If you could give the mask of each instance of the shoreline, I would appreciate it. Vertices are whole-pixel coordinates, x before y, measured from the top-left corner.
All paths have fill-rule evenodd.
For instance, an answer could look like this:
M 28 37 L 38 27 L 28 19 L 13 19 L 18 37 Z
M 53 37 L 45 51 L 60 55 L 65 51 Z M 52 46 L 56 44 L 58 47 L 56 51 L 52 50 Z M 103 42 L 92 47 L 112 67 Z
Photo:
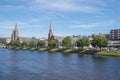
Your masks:
M 78 54 L 85 55 L 83 54 L 88 55 L 92 55 L 105 56 L 119 57 L 120 57 L 120 51 L 105 51 L 91 50 L 82 50 L 76 49 L 78 50 L 68 49 L 62 49 L 54 48 L 50 49 L 44 48 L 23 48 L 18 47 L 14 48 L 7 48 L 9 49 L 20 50 L 24 50 L 37 51 L 47 51 L 51 53 L 58 52 L 60 52 L 64 54 Z

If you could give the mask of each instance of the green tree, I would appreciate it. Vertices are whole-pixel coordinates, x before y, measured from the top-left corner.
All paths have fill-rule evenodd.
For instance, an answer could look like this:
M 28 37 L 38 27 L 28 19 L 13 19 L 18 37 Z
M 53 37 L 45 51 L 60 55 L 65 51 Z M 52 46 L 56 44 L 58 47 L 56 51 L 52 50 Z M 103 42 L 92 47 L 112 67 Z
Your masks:
M 44 47 L 45 45 L 45 41 L 41 40 L 37 43 L 38 48 L 39 47 Z
M 82 47 L 82 50 L 84 46 L 89 46 L 89 42 L 90 43 L 88 39 L 86 38 L 82 38 L 78 40 L 77 43 L 77 47 Z
M 23 41 L 21 45 L 23 47 L 27 47 L 28 45 L 29 44 L 25 41 Z
M 12 41 L 8 44 L 13 47 L 15 43 L 16 42 Z
M 106 47 L 108 45 L 108 41 L 106 37 L 102 35 L 99 35 L 95 37 L 94 38 L 91 43 L 93 47 L 99 47 L 101 51 L 101 47 Z
M 49 47 L 52 48 L 56 47 L 57 46 L 57 42 L 55 40 L 51 40 L 48 44 Z
M 64 38 L 62 42 L 62 46 L 65 46 L 66 48 L 70 48 L 72 45 L 71 41 L 69 37 L 65 37 L 67 38 Z
M 21 42 L 18 40 L 17 39 L 14 43 L 14 46 L 19 47 L 21 46 Z
M 29 44 L 30 47 L 36 47 L 36 45 L 35 41 L 31 41 Z

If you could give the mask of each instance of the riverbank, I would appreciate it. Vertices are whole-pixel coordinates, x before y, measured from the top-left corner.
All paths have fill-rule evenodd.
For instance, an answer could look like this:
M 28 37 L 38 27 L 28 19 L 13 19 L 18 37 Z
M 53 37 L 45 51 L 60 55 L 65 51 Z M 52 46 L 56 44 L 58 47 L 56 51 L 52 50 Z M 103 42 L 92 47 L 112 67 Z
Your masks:
M 79 50 L 67 49 L 61 49 L 55 48 L 51 49 L 43 48 L 23 48 L 15 47 L 17 48 L 12 48 L 10 49 L 19 50 L 25 50 L 38 51 L 47 51 L 51 53 L 58 52 L 60 52 L 66 54 L 74 53 L 75 54 L 81 54 L 85 55 L 83 54 L 90 55 L 96 55 L 103 56 L 107 56 L 120 57 L 120 51 L 106 51 L 92 50 L 81 50 L 77 49 Z

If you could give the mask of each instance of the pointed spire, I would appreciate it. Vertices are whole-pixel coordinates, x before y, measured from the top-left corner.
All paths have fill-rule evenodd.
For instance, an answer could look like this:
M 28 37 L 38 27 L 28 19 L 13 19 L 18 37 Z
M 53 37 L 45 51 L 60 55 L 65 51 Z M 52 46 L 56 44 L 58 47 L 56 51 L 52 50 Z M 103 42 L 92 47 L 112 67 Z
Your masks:
M 17 30 L 17 22 L 15 25 L 15 30 Z
M 54 38 L 54 36 L 52 30 L 52 22 L 50 20 L 50 27 L 48 35 L 48 41 L 55 39 Z
M 52 22 L 50 20 L 50 28 L 49 32 L 52 33 Z

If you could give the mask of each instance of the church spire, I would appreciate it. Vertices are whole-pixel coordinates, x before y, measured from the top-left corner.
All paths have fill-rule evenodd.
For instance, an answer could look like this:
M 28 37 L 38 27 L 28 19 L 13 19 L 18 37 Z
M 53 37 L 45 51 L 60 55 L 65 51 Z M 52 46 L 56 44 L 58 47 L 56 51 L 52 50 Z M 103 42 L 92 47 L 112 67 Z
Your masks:
M 52 33 L 52 22 L 50 20 L 50 28 L 49 32 Z
M 49 41 L 54 39 L 54 36 L 52 30 L 52 22 L 50 20 L 50 27 L 48 35 L 48 39 Z
M 15 30 L 19 30 L 17 28 L 17 22 L 15 25 Z
M 11 41 L 15 41 L 19 39 L 18 34 L 17 23 L 15 25 L 15 29 L 14 29 L 12 34 L 11 37 Z

